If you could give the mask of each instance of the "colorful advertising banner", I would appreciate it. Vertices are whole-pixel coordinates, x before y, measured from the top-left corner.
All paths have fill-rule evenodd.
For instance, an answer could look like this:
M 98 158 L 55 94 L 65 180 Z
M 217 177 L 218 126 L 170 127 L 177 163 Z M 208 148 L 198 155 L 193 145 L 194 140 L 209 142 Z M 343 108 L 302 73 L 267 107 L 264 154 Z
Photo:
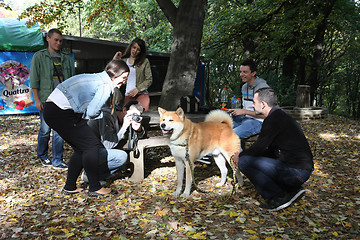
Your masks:
M 35 52 L 0 52 L 0 91 L 1 95 L 0 102 L 0 115 L 13 114 L 19 114 L 32 113 L 39 112 L 35 106 L 32 92 L 30 86 L 30 80 L 29 80 L 31 60 Z

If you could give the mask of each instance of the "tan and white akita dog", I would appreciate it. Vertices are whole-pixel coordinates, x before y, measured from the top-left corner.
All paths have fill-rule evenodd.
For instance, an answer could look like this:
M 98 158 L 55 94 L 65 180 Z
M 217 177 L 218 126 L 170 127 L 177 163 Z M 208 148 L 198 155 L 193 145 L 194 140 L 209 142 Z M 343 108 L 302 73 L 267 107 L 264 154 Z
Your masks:
M 172 195 L 179 196 L 181 192 L 183 184 L 184 172 L 186 166 L 186 182 L 184 191 L 181 197 L 188 197 L 190 194 L 192 183 L 191 169 L 186 158 L 186 153 L 188 148 L 189 159 L 192 163 L 206 155 L 211 153 L 221 173 L 221 181 L 215 186 L 223 186 L 226 181 L 227 173 L 226 160 L 230 165 L 230 159 L 236 152 L 240 153 L 240 139 L 234 132 L 232 128 L 233 123 L 231 117 L 225 112 L 221 110 L 213 110 L 205 117 L 205 122 L 195 123 L 190 120 L 186 117 L 182 108 L 179 108 L 175 111 L 167 111 L 159 106 L 158 110 L 160 115 L 160 127 L 163 134 L 169 137 L 170 142 L 169 146 L 172 154 L 175 159 L 177 174 L 177 186 L 176 190 Z M 236 176 L 241 186 L 243 183 L 243 178 L 238 170 Z

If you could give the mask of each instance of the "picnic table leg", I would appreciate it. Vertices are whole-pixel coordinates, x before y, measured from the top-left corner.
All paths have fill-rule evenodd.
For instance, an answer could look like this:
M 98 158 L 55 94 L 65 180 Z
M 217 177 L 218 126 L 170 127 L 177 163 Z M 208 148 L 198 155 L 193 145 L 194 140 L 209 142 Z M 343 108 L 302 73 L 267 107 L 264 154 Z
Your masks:
M 134 182 L 138 182 L 143 180 L 144 178 L 144 150 L 143 146 L 138 146 L 138 154 L 137 154 L 133 151 L 130 152 L 130 163 L 131 161 L 134 165 L 134 171 L 130 178 L 128 179 Z
M 140 139 L 138 142 L 137 146 L 137 150 L 136 152 L 132 151 L 130 153 L 130 160 L 134 165 L 134 171 L 132 175 L 129 179 L 130 180 L 136 182 L 142 181 L 144 178 L 144 152 L 146 148 L 162 146 L 168 146 L 168 141 L 167 137 L 161 136 L 157 136 L 159 137 L 152 137 L 145 139 Z

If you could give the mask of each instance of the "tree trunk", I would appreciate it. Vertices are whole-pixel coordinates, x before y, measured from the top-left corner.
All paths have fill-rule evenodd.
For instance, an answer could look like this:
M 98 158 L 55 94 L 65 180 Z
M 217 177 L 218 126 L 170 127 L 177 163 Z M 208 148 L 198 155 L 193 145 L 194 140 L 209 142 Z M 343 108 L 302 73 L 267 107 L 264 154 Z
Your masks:
M 318 74 L 321 60 L 323 44 L 324 42 L 324 37 L 325 35 L 328 22 L 328 19 L 336 1 L 337 0 L 330 0 L 324 2 L 324 9 L 325 10 L 321 11 L 324 15 L 322 20 L 317 27 L 317 29 L 315 37 L 312 43 L 315 49 L 314 52 L 311 63 L 311 69 L 310 74 L 308 79 L 308 83 L 310 86 L 310 92 L 311 102 L 313 102 L 315 96 L 316 90 L 319 84 Z
M 296 57 L 293 55 L 286 55 L 283 61 L 283 75 L 290 78 L 294 78 L 295 74 L 295 61 Z
M 296 106 L 300 108 L 309 108 L 310 106 L 310 86 L 306 85 L 298 85 L 297 87 L 296 102 Z
M 171 56 L 169 62 L 168 68 L 163 87 L 159 105 L 168 110 L 175 110 L 179 103 L 181 96 L 187 95 L 191 95 L 193 91 L 199 59 L 202 35 L 207 3 L 207 0 L 181 0 L 178 8 L 174 12 L 174 7 L 172 4 L 171 0 L 157 0 L 160 7 L 174 28 L 174 36 L 171 51 Z
M 300 55 L 299 62 L 299 66 L 297 76 L 298 74 L 298 83 L 295 85 L 300 85 L 305 84 L 306 76 L 306 65 L 307 59 L 305 57 L 301 56 Z

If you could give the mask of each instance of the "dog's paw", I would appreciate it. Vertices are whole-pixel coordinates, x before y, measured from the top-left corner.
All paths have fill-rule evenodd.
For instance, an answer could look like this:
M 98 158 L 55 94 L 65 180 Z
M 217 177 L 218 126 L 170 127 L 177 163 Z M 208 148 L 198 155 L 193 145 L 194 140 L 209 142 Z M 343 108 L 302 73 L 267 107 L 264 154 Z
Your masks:
M 236 187 L 240 187 L 244 186 L 244 182 L 242 180 L 241 182 L 237 182 L 235 185 Z
M 190 196 L 190 193 L 188 193 L 184 192 L 184 193 L 179 196 L 185 198 L 186 198 Z
M 172 196 L 177 197 L 180 195 L 180 191 L 176 191 L 172 193 Z
M 225 183 L 220 182 L 216 184 L 216 187 L 220 187 L 224 186 Z

